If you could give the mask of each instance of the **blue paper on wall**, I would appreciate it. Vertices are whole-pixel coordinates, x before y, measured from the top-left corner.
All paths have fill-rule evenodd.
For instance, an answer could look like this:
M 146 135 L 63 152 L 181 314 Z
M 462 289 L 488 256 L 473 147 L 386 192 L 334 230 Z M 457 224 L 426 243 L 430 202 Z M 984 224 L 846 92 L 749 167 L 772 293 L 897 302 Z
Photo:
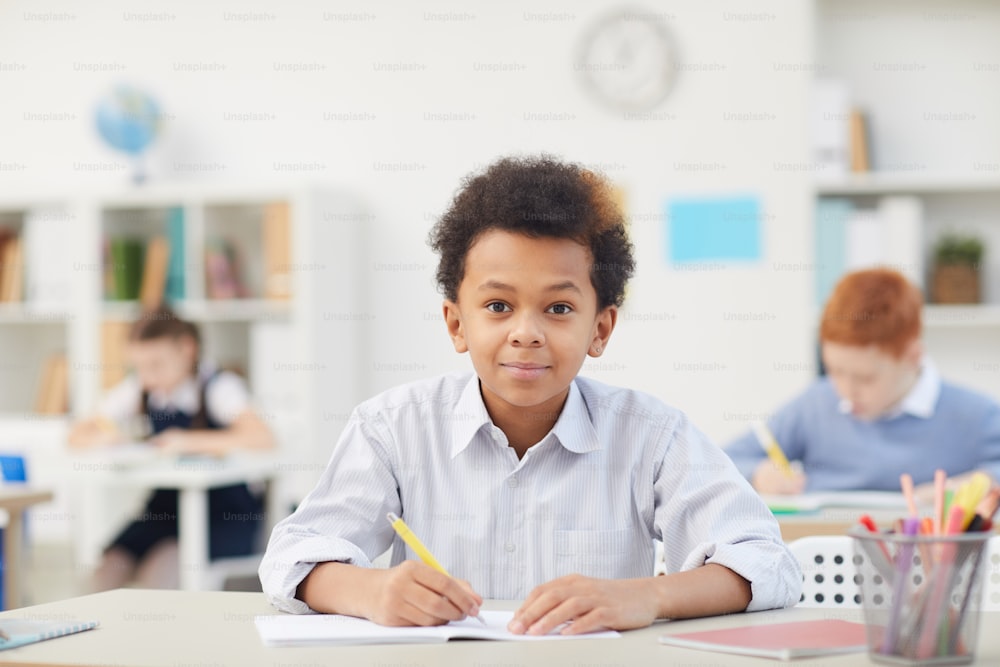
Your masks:
M 742 197 L 693 199 L 674 199 L 667 203 L 668 255 L 670 262 L 679 263 L 718 260 L 759 260 L 761 256 L 760 226 L 761 208 L 758 197 Z

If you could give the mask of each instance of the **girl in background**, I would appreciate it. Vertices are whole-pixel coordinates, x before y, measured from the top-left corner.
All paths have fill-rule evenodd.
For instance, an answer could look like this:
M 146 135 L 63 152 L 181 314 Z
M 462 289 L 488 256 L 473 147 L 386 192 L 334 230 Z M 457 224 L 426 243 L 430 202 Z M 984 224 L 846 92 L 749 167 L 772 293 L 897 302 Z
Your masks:
M 253 410 L 248 387 L 240 376 L 200 361 L 200 333 L 195 325 L 182 319 L 165 307 L 145 313 L 130 329 L 127 356 L 134 372 L 113 388 L 102 399 L 96 416 L 73 426 L 68 443 L 75 448 L 112 445 L 129 441 L 121 426 L 141 418 L 151 444 L 173 454 L 222 456 L 233 450 L 265 450 L 274 446 L 274 438 L 269 428 Z M 177 540 L 178 528 L 178 491 L 159 488 L 153 492 L 141 513 L 112 541 L 94 575 L 92 586 L 96 591 L 118 588 L 132 581 L 145 588 L 177 588 L 179 580 Z M 262 502 L 245 484 L 213 489 L 209 497 L 210 559 L 253 554 L 263 519 Z

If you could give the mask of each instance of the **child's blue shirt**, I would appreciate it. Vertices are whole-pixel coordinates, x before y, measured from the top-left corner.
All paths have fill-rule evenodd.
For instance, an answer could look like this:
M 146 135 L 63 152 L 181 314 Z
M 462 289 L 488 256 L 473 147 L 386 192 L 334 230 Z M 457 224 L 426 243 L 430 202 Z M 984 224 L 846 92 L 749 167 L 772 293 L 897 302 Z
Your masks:
M 775 413 L 768 424 L 789 460 L 801 462 L 807 477 L 806 491 L 849 490 L 898 490 L 901 473 L 909 473 L 917 484 L 932 481 L 935 469 L 942 468 L 951 476 L 980 468 L 1000 480 L 1000 405 L 986 395 L 942 381 L 931 364 L 926 363 L 917 384 L 896 409 L 879 419 L 866 421 L 851 416 L 828 379 L 824 377 Z M 751 431 L 728 445 L 725 450 L 748 480 L 765 454 Z

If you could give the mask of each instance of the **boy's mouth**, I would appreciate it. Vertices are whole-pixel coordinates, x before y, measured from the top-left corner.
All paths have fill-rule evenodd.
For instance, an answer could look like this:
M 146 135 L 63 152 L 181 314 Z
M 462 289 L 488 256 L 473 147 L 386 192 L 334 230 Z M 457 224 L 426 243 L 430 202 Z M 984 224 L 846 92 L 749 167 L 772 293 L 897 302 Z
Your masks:
M 507 362 L 499 364 L 504 368 L 516 379 L 528 380 L 537 378 L 547 370 L 548 366 L 541 364 L 526 362 Z

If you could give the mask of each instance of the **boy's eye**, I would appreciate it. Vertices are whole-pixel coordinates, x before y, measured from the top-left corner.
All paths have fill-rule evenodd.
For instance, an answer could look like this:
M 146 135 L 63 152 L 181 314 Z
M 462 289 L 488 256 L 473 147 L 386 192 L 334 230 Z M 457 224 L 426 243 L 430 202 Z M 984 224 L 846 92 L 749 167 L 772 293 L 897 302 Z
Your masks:
M 548 309 L 554 314 L 568 314 L 572 312 L 572 308 L 567 304 L 555 304 Z
M 498 313 L 509 312 L 510 310 L 509 306 L 501 302 L 490 302 L 486 307 L 490 312 L 494 313 Z

